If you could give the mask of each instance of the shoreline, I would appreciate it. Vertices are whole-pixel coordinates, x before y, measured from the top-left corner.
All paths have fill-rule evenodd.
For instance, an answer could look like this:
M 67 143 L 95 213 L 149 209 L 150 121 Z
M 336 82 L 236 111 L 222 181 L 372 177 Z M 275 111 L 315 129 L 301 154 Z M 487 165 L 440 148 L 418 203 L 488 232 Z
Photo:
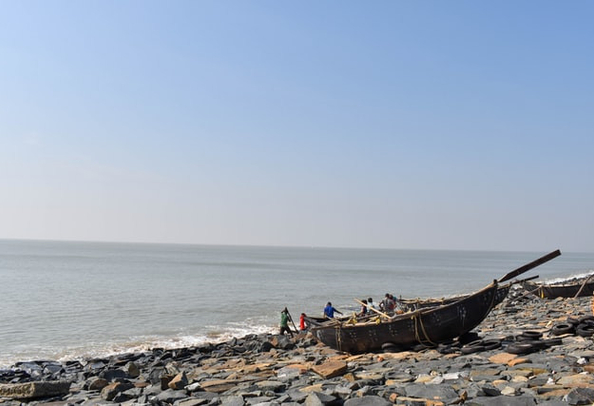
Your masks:
M 259 405 L 296 404 L 361 405 L 366 404 L 437 405 L 460 404 L 473 405 L 592 404 L 594 400 L 594 343 L 591 337 L 565 332 L 559 327 L 568 324 L 568 317 L 575 320 L 592 316 L 592 298 L 542 300 L 534 297 L 522 297 L 523 291 L 513 290 L 474 331 L 482 341 L 393 353 L 370 353 L 355 355 L 338 352 L 316 342 L 311 335 L 301 334 L 294 339 L 271 334 L 250 335 L 222 342 L 174 349 L 154 348 L 150 350 L 79 361 L 34 361 L 20 362 L 7 369 L 0 369 L 0 404 L 10 406 L 23 404 L 77 404 L 86 405 L 109 404 L 135 405 L 146 404 L 191 406 L 204 404 L 215 405 Z M 537 337 L 538 333 L 543 335 L 530 344 L 520 343 L 521 336 Z

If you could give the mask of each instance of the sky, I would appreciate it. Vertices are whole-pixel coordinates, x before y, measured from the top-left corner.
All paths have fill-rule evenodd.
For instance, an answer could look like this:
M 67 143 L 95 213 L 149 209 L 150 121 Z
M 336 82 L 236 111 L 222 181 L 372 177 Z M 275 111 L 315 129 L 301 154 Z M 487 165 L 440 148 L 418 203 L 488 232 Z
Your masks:
M 433 249 L 594 252 L 594 3 L 590 1 L 455 1 L 174 1 L 0 1 L 0 238 L 240 245 Z

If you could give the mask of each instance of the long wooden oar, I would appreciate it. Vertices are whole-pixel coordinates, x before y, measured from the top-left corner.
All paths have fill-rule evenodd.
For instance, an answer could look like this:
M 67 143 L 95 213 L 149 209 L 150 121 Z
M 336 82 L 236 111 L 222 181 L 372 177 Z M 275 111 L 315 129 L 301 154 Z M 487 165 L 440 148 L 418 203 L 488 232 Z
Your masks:
M 509 280 L 538 266 L 555 258 L 561 254 L 560 250 L 556 250 L 538 259 L 520 267 L 515 270 L 510 272 L 498 280 L 499 283 Z
M 378 314 L 387 318 L 390 318 L 390 316 L 364 303 L 357 299 L 354 299 L 356 302 L 367 307 L 369 309 L 373 311 Z

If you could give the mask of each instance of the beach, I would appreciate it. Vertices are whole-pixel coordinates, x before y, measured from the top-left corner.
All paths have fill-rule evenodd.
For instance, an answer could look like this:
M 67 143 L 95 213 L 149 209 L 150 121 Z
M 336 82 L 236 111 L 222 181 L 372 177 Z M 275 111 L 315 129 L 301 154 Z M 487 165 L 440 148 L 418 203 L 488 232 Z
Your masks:
M 140 352 L 132 352 L 101 358 L 65 361 L 38 360 L 19 363 L 0 371 L 0 394 L 2 404 L 11 406 L 23 403 L 60 405 L 65 404 L 96 405 L 100 404 L 147 405 L 319 405 L 445 405 L 456 404 L 477 405 L 581 405 L 594 403 L 594 344 L 591 338 L 562 329 L 573 322 L 586 321 L 592 313 L 590 297 L 542 300 L 519 289 L 513 290 L 470 335 L 473 342 L 460 342 L 399 352 L 379 352 L 354 355 L 333 350 L 317 342 L 311 334 L 299 334 L 293 338 L 271 334 L 252 334 L 223 342 L 173 349 L 155 348 Z

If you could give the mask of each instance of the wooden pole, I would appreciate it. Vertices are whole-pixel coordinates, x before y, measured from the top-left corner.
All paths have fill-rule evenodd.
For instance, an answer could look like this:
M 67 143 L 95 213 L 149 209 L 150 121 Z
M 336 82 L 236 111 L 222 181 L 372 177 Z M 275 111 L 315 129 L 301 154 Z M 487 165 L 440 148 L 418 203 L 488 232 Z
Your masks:
M 555 258 L 561 254 L 560 250 L 556 250 L 538 259 L 520 267 L 515 270 L 508 273 L 498 280 L 499 283 L 504 282 L 511 279 L 536 267 Z
M 287 308 L 287 314 L 289 318 L 290 319 L 292 324 L 295 329 L 295 333 L 298 334 L 299 332 L 299 331 L 294 323 L 293 319 L 291 315 L 288 310 Z
M 373 311 L 378 314 L 387 318 L 391 318 L 390 316 L 364 303 L 357 299 L 354 299 L 356 302 L 367 307 L 369 309 Z
M 579 295 L 582 291 L 585 286 L 588 282 L 589 281 L 594 277 L 594 275 L 590 275 L 583 283 L 578 291 L 574 297 L 575 298 L 579 297 Z

